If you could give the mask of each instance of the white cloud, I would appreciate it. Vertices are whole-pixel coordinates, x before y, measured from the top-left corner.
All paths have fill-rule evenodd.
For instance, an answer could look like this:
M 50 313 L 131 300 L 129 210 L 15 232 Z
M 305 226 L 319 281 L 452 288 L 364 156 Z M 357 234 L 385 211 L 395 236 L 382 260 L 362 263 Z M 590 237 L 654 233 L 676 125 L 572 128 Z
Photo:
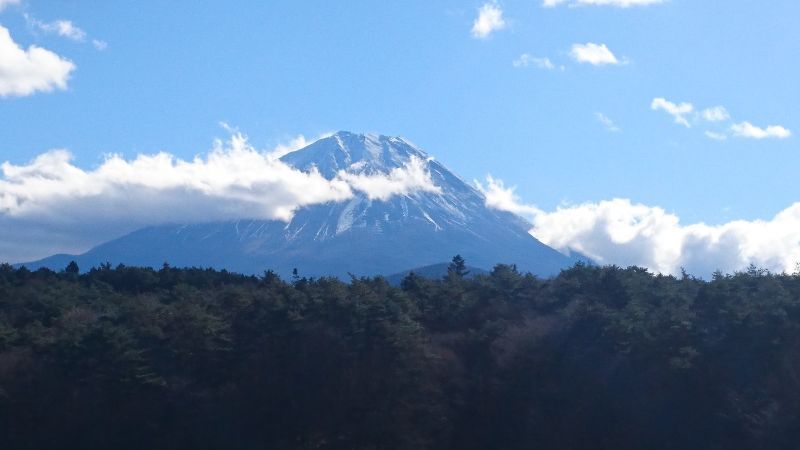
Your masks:
M 0 11 L 3 11 L 7 6 L 19 4 L 20 0 L 0 0 Z
M 32 27 L 47 34 L 54 34 L 78 42 L 85 42 L 88 34 L 82 29 L 69 20 L 61 19 L 50 22 L 43 22 L 26 13 L 24 16 L 28 24 Z M 108 45 L 106 41 L 98 39 L 92 39 L 91 44 L 99 51 L 103 51 L 107 49 Z
M 683 125 L 690 128 L 691 126 L 686 116 L 691 114 L 694 110 L 694 106 L 690 103 L 686 102 L 678 104 L 669 101 L 663 98 L 655 98 L 651 104 L 651 109 L 656 110 L 662 110 L 666 112 L 674 118 L 675 123 Z
M 775 138 L 784 139 L 791 136 L 791 131 L 779 125 L 770 125 L 765 128 L 761 128 L 752 124 L 752 123 L 746 121 L 741 123 L 732 125 L 731 130 L 735 136 L 744 138 L 759 139 Z
M 727 140 L 727 135 L 723 133 L 721 133 L 710 131 L 706 131 L 705 134 L 708 138 L 719 141 L 722 141 Z
M 48 24 L 44 24 L 46 31 L 48 28 L 60 36 L 77 41 L 82 41 L 85 39 L 86 35 L 85 31 L 76 26 L 70 20 L 58 20 Z
M 574 60 L 580 63 L 588 63 L 596 66 L 605 65 L 613 65 L 620 64 L 620 62 L 617 58 L 605 44 L 585 43 L 587 44 L 573 44 L 570 55 Z
M 576 0 L 572 1 L 568 0 L 543 0 L 543 7 L 555 7 L 564 4 L 568 4 L 572 6 L 586 5 L 601 6 L 611 6 L 623 8 L 626 8 L 634 6 L 644 6 L 663 3 L 666 0 Z
M 274 159 L 278 159 L 287 154 L 303 148 L 318 140 L 331 136 L 334 133 L 328 132 L 319 135 L 314 139 L 308 140 L 302 134 L 288 140 L 287 142 L 278 144 L 272 151 L 267 154 Z M 232 129 L 225 124 L 221 124 L 227 129 L 233 131 Z
M 610 132 L 620 132 L 621 130 L 614 122 L 614 121 L 602 113 L 596 111 L 595 115 L 596 119 Z
M 686 102 L 677 104 L 662 98 L 655 98 L 650 105 L 653 110 L 662 110 L 674 117 L 674 122 L 691 128 L 690 117 L 696 122 L 701 120 L 714 123 L 725 122 L 731 120 L 731 115 L 724 106 L 718 106 L 710 107 L 696 113 L 693 104 Z M 790 137 L 792 133 L 789 129 L 779 125 L 772 125 L 762 128 L 754 125 L 747 121 L 730 125 L 729 129 L 730 133 L 709 130 L 705 131 L 706 137 L 720 141 L 727 140 L 729 134 L 736 137 L 754 139 L 785 139 Z
M 413 156 L 404 167 L 392 169 L 388 174 L 377 175 L 373 174 L 367 175 L 362 173 L 356 174 L 339 171 L 336 178 L 346 182 L 355 190 L 362 192 L 367 195 L 369 199 L 386 200 L 396 195 L 407 195 L 413 192 L 426 192 L 441 193 L 441 188 L 435 185 L 427 168 L 427 161 Z
M 471 31 L 472 36 L 479 39 L 486 39 L 495 31 L 501 30 L 506 27 L 506 23 L 503 17 L 503 12 L 499 5 L 495 2 L 485 3 L 478 11 L 478 16 L 474 21 Z
M 77 26 L 72 21 L 62 19 L 49 22 L 43 22 L 35 18 L 28 14 L 23 15 L 28 23 L 28 24 L 48 34 L 55 34 L 76 41 L 81 42 L 85 40 L 86 36 L 86 32 Z
M 554 70 L 556 66 L 550 59 L 546 57 L 541 58 L 530 55 L 531 54 L 524 53 L 518 58 L 512 62 L 513 66 L 519 68 L 527 67 L 532 65 L 540 69 L 550 70 Z
M 730 119 L 730 115 L 726 108 L 722 106 L 713 107 L 704 109 L 701 113 L 701 117 L 705 120 L 709 122 L 720 122 L 725 121 Z
M 603 6 L 613 6 L 617 7 L 626 8 L 634 6 L 645 6 L 655 4 L 659 4 L 664 2 L 664 0 L 578 0 L 578 4 L 588 5 Z
M 68 80 L 75 66 L 72 62 L 48 50 L 33 45 L 24 50 L 13 40 L 8 30 L 0 25 L 0 97 L 11 96 L 26 96 L 38 92 L 47 92 L 57 89 L 66 89 Z
M 520 199 L 515 193 L 516 187 L 512 187 L 506 188 L 503 181 L 493 178 L 490 174 L 486 178 L 486 183 L 485 187 L 479 180 L 474 180 L 475 187 L 484 195 L 486 206 L 503 211 L 508 211 L 528 219 L 537 216 L 545 212 L 535 206 L 522 203 Z
M 660 208 L 637 204 L 627 199 L 618 199 L 557 208 L 554 212 L 544 212 L 535 207 L 520 203 L 518 198 L 498 180 L 487 178 L 488 186 L 482 190 L 491 193 L 493 201 L 487 194 L 487 206 L 518 213 L 532 222 L 532 234 L 544 243 L 564 252 L 577 251 L 602 264 L 637 265 L 662 273 L 677 274 L 682 267 L 691 273 L 706 277 L 716 270 L 727 272 L 745 269 L 750 263 L 778 272 L 792 272 L 800 260 L 800 203 L 796 203 L 782 211 L 770 220 L 734 221 L 715 226 L 700 224 L 681 225 L 679 217 Z
M 18 165 L 3 163 L 0 169 L 0 260 L 22 261 L 42 257 L 57 252 L 84 251 L 92 246 L 145 226 L 166 223 L 190 223 L 240 219 L 289 220 L 297 209 L 309 205 L 350 199 L 357 192 L 364 192 L 369 198 L 384 200 L 394 195 L 406 195 L 418 191 L 439 192 L 430 176 L 427 161 L 414 159 L 386 174 L 356 175 L 344 172 L 329 180 L 316 171 L 304 173 L 285 164 L 275 157 L 306 142 L 301 136 L 270 151 L 257 151 L 242 134 L 234 133 L 228 142 L 217 141 L 207 155 L 189 160 L 178 159 L 167 153 L 141 155 L 129 161 L 118 155 L 110 155 L 96 168 L 87 170 L 74 166 L 70 152 L 55 150 L 42 154 L 28 164 Z

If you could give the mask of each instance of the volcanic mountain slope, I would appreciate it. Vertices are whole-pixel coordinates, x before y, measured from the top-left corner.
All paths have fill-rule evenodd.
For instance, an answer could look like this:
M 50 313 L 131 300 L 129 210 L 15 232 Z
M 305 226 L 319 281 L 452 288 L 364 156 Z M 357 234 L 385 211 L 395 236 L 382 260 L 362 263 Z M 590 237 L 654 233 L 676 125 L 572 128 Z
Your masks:
M 436 190 L 418 190 L 381 199 L 358 192 L 350 200 L 306 207 L 297 211 L 290 222 L 255 220 L 198 224 L 163 225 L 148 227 L 96 247 L 81 256 L 58 255 L 25 265 L 30 268 L 45 267 L 60 269 L 73 259 L 84 269 L 104 263 L 160 267 L 165 261 L 174 266 L 191 266 L 223 268 L 244 273 L 259 273 L 269 269 L 286 276 L 296 267 L 302 276 L 388 275 L 405 270 L 449 261 L 456 254 L 462 255 L 471 266 L 488 269 L 498 263 L 516 263 L 520 270 L 547 276 L 573 264 L 577 259 L 567 257 L 538 241 L 527 232 L 531 226 L 518 216 L 486 207 L 484 195 L 403 138 L 340 132 L 280 158 L 286 163 L 302 171 L 317 170 L 330 180 L 342 172 L 355 175 L 385 174 L 403 167 L 413 158 L 424 161 Z

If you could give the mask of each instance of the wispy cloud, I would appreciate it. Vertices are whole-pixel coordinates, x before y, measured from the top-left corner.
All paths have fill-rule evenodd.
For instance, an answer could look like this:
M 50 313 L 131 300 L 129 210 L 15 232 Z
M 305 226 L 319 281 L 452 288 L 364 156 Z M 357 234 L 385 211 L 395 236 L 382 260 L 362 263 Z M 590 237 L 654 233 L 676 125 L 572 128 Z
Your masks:
M 675 122 L 686 127 L 692 127 L 687 117 L 694 112 L 694 107 L 691 103 L 685 102 L 678 104 L 674 103 L 663 98 L 655 98 L 651 103 L 651 109 L 657 111 L 662 110 L 673 117 Z
M 60 19 L 49 22 L 44 22 L 25 12 L 24 17 L 29 26 L 38 31 L 47 34 L 52 34 L 77 42 L 86 42 L 88 35 L 85 31 L 70 20 Z M 103 51 L 107 49 L 108 45 L 106 41 L 99 39 L 91 39 L 92 46 L 99 51 Z
M 660 208 L 635 203 L 628 199 L 619 199 L 561 207 L 550 213 L 521 202 L 512 188 L 506 188 L 501 181 L 488 177 L 486 186 L 481 187 L 486 196 L 487 206 L 515 213 L 530 220 L 532 225 L 531 234 L 546 244 L 565 252 L 576 251 L 588 256 L 602 264 L 633 265 L 645 267 L 658 272 L 676 274 L 683 268 L 694 274 L 707 276 L 717 269 L 727 272 L 744 269 L 751 263 L 775 271 L 793 271 L 800 260 L 800 203 L 795 203 L 769 220 L 744 221 L 738 220 L 715 226 L 700 223 L 683 225 L 679 217 Z
M 740 123 L 731 125 L 731 130 L 736 137 L 755 139 L 766 139 L 770 138 L 785 139 L 791 136 L 791 131 L 780 125 L 771 125 L 764 128 L 756 126 L 749 122 L 745 121 Z
M 105 41 L 96 39 L 92 39 L 92 44 L 97 50 L 102 51 L 106 50 L 108 47 L 108 43 Z
M 0 11 L 2 11 L 7 7 L 13 5 L 19 4 L 21 0 L 0 0 Z
M 242 134 L 234 133 L 228 141 L 217 141 L 209 154 L 185 161 L 167 153 L 139 155 L 130 160 L 118 155 L 110 155 L 96 168 L 87 171 L 73 164 L 71 154 L 65 150 L 53 150 L 39 156 L 28 164 L 16 165 L 5 162 L 0 167 L 0 256 L 16 261 L 41 257 L 58 252 L 84 251 L 91 246 L 145 226 L 163 223 L 192 223 L 242 219 L 289 220 L 297 209 L 305 206 L 334 201 L 344 201 L 361 192 L 371 199 L 385 200 L 395 195 L 407 195 L 416 191 L 438 192 L 428 169 L 428 162 L 417 158 L 387 173 L 357 174 L 341 171 L 329 180 L 316 171 L 302 172 L 280 161 L 277 157 L 306 143 L 302 135 L 270 150 L 260 151 L 251 146 Z M 39 247 L 19 248 L 19 241 L 36 243 Z
M 497 2 L 490 2 L 484 4 L 478 11 L 478 17 L 474 20 L 471 33 L 474 38 L 481 39 L 486 39 L 490 37 L 493 32 L 506 28 L 506 23 L 503 17 L 503 11 Z
M 516 186 L 506 187 L 503 181 L 487 175 L 485 185 L 478 180 L 474 180 L 474 185 L 484 196 L 486 206 L 494 209 L 511 212 L 529 220 L 545 212 L 534 205 L 524 203 L 515 192 Z
M 674 118 L 675 123 L 691 128 L 690 118 L 695 123 L 708 122 L 718 124 L 731 121 L 731 113 L 723 106 L 714 106 L 696 112 L 693 104 L 688 102 L 677 104 L 662 98 L 655 98 L 651 104 L 651 109 L 665 111 Z M 792 134 L 790 130 L 781 125 L 770 125 L 764 128 L 754 125 L 749 120 L 738 123 L 734 123 L 724 129 L 720 129 L 719 125 L 714 129 L 705 131 L 705 136 L 711 139 L 720 141 L 727 140 L 730 134 L 735 137 L 754 139 L 788 139 Z
M 50 22 L 43 22 L 35 18 L 28 14 L 25 14 L 25 18 L 29 25 L 47 34 L 54 34 L 74 41 L 83 42 L 86 38 L 86 32 L 73 23 L 73 21 L 61 19 Z
M 68 80 L 75 67 L 72 62 L 46 49 L 31 45 L 27 50 L 20 47 L 12 38 L 8 30 L 0 25 L 0 97 L 13 96 L 26 96 L 38 92 L 47 92 L 57 89 L 66 89 Z
M 730 119 L 730 115 L 726 108 L 722 106 L 713 107 L 704 109 L 701 113 L 701 117 L 705 120 L 709 122 L 720 122 L 725 121 Z
M 614 132 L 620 132 L 621 130 L 615 123 L 614 121 L 602 113 L 596 111 L 595 118 L 604 126 L 607 131 Z
M 584 44 L 573 44 L 570 55 L 574 60 L 580 63 L 586 63 L 597 66 L 606 65 L 615 65 L 620 64 L 619 60 L 607 46 L 606 44 L 597 44 L 592 42 Z
M 712 131 L 705 131 L 705 135 L 710 139 L 720 141 L 728 140 L 726 139 L 728 138 L 726 134 Z
M 526 53 L 524 53 L 512 62 L 512 65 L 517 68 L 522 68 L 530 66 L 533 66 L 540 69 L 551 70 L 556 70 L 556 65 L 547 57 L 536 57 Z
M 623 8 L 627 8 L 635 6 L 644 6 L 663 3 L 667 0 L 543 0 L 543 7 L 555 7 L 561 5 L 579 6 L 583 5 L 592 6 L 609 6 Z
M 404 167 L 392 169 L 388 174 L 357 174 L 349 173 L 343 170 L 338 173 L 337 178 L 346 182 L 355 190 L 362 192 L 371 200 L 380 200 L 385 201 L 396 195 L 406 195 L 416 192 L 424 192 L 441 193 L 441 188 L 434 184 L 427 166 L 427 161 L 413 155 Z
M 266 154 L 273 159 L 278 159 L 290 153 L 303 148 L 319 140 L 333 135 L 333 132 L 327 132 L 319 135 L 316 138 L 308 139 L 302 134 L 292 138 L 290 138 L 286 141 L 278 144 L 269 152 Z M 224 123 L 221 123 L 222 126 L 233 134 L 240 133 L 228 125 Z

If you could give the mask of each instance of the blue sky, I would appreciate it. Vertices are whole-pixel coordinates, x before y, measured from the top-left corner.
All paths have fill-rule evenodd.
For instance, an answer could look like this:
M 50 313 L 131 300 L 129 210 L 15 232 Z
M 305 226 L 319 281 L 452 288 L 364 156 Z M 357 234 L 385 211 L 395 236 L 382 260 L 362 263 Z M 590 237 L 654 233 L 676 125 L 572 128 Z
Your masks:
M 551 212 L 558 207 L 620 198 L 666 210 L 685 224 L 701 222 L 718 226 L 736 220 L 767 220 L 799 200 L 797 188 L 800 82 L 800 2 L 790 0 L 666 1 L 633 6 L 575 4 L 594 0 L 570 0 L 548 8 L 542 0 L 366 2 L 295 1 L 277 2 L 104 2 L 1 0 L 0 24 L 22 50 L 34 44 L 74 63 L 64 89 L 0 96 L 0 160 L 21 166 L 54 147 L 69 149 L 77 166 L 88 170 L 101 164 L 104 153 L 121 153 L 130 158 L 163 150 L 185 159 L 210 150 L 213 139 L 228 136 L 220 121 L 242 130 L 256 148 L 271 148 L 300 134 L 308 138 L 340 129 L 406 136 L 465 178 L 483 180 L 488 173 L 516 188 L 517 200 Z M 575 51 L 590 44 L 601 46 L 615 58 L 616 64 L 580 62 Z M 653 110 L 655 98 L 676 106 L 691 102 L 694 111 L 682 115 L 684 125 L 664 110 Z M 496 25 L 480 32 L 473 29 L 482 11 L 494 11 Z M 722 106 L 728 118 L 715 123 L 701 118 L 704 109 Z M 84 35 L 66 32 L 55 26 L 57 20 L 68 21 Z M 759 132 L 775 136 L 755 140 Z

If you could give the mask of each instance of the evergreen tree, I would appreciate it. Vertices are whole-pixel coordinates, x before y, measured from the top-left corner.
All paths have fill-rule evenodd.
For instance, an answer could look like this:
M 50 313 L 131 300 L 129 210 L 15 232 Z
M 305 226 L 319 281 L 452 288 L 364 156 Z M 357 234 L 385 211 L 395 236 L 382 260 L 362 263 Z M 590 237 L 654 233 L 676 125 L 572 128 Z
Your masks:
M 65 267 L 65 273 L 73 275 L 75 275 L 79 274 L 79 267 L 77 263 L 73 260 Z
M 466 263 L 463 257 L 455 255 L 452 260 L 448 267 L 448 274 L 453 274 L 457 276 L 462 278 L 469 274 L 469 272 L 466 267 Z
M 209 269 L 112 267 L 108 264 L 77 277 L 77 265 L 59 274 L 46 269 L 31 271 L 0 263 L 0 449 L 170 450 L 199 449 L 443 450 L 612 448 L 617 449 L 796 449 L 800 434 L 800 277 L 753 268 L 727 276 L 718 271 L 712 280 L 652 274 L 643 269 L 578 265 L 552 278 L 538 279 L 510 265 L 497 265 L 491 273 L 465 280 L 466 264 L 459 255 L 445 279 L 428 279 L 410 272 L 398 289 L 379 277 L 348 280 L 294 278 L 295 283 L 284 283 L 271 271 L 258 278 Z

